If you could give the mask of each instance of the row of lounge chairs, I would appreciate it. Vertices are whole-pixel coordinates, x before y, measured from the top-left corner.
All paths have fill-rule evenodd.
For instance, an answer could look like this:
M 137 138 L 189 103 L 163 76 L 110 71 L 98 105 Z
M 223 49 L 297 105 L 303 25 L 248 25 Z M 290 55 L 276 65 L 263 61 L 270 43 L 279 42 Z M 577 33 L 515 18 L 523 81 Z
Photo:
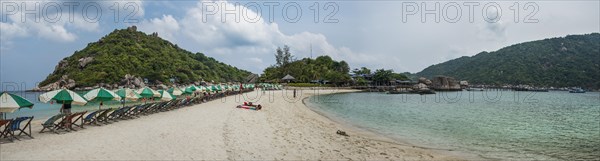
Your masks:
M 147 103 L 138 105 L 126 106 L 119 108 L 102 109 L 89 112 L 89 114 L 85 115 L 88 111 L 79 112 L 70 114 L 59 114 L 51 117 L 42 124 L 43 128 L 40 132 L 50 131 L 58 134 L 63 130 L 68 132 L 72 131 L 76 131 L 79 129 L 84 129 L 84 126 L 88 126 L 92 125 L 99 126 L 108 124 L 122 120 L 132 119 L 151 114 L 168 111 L 209 101 L 229 95 L 233 94 L 237 94 L 237 92 L 229 92 L 227 93 L 220 93 L 191 98 L 179 99 L 170 101 Z M 26 135 L 30 136 L 31 131 Z M 250 90 L 245 90 L 244 92 L 252 91 Z

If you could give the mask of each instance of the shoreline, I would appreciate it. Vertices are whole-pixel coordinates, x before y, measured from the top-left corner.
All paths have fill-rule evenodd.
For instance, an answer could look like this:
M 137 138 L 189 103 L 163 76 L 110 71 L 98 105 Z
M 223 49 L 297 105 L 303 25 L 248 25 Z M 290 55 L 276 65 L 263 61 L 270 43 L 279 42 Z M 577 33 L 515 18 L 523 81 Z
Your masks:
M 415 148 L 419 148 L 425 150 L 431 151 L 452 157 L 457 157 L 449 160 L 492 160 L 495 158 L 485 158 L 481 156 L 474 154 L 464 152 L 460 151 L 456 151 L 449 149 L 437 149 L 433 147 L 427 147 L 416 144 L 414 144 L 400 138 L 389 137 L 384 134 L 368 128 L 353 124 L 352 123 L 339 118 L 335 118 L 334 116 L 329 116 L 325 113 L 316 109 L 317 108 L 310 106 L 313 105 L 318 106 L 317 103 L 306 102 L 314 96 L 309 96 L 302 99 L 303 104 L 310 110 L 324 118 L 329 120 L 341 126 L 345 129 L 347 133 L 350 132 L 374 141 L 383 142 L 409 147 Z M 366 92 L 361 90 L 355 90 L 357 91 L 343 92 L 325 94 L 328 95 L 348 93 L 355 93 Z
M 22 138 L 21 141 L 0 144 L 0 160 L 467 160 L 461 157 L 437 152 L 432 150 L 397 144 L 351 131 L 342 125 L 320 115 L 309 108 L 301 101 L 313 94 L 300 95 L 300 100 L 285 97 L 285 91 L 257 91 L 241 95 L 234 95 L 204 103 L 165 112 L 158 113 L 134 119 L 124 120 L 101 126 L 89 126 L 78 131 L 58 134 L 48 133 L 37 133 L 41 128 L 40 122 L 36 121 L 32 122 L 32 131 L 35 139 Z M 259 99 L 253 102 L 262 104 L 264 109 L 257 111 L 234 108 L 242 102 L 249 100 L 245 97 Z M 355 90 L 319 90 L 317 94 L 346 92 Z M 348 137 L 335 134 L 338 129 L 350 132 Z

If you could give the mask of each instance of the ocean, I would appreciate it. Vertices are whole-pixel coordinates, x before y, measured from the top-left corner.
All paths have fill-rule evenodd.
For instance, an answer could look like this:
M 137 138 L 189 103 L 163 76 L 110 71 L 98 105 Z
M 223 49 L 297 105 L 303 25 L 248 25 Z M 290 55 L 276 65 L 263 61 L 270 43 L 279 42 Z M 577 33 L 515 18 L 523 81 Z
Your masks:
M 313 96 L 306 103 L 314 110 L 338 121 L 383 135 L 390 138 L 422 147 L 462 152 L 476 155 L 489 159 L 532 160 L 595 160 L 600 159 L 600 93 L 592 92 L 577 94 L 562 91 L 540 92 L 487 91 L 465 91 L 461 92 L 439 92 L 434 95 L 418 95 L 371 93 L 349 93 Z

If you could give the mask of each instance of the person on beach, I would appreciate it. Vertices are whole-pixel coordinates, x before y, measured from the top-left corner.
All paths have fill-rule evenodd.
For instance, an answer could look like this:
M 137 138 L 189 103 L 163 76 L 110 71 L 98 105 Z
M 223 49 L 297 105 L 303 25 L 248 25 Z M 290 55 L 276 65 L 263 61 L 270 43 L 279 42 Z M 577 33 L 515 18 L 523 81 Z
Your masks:
M 71 112 L 71 104 L 69 103 L 63 103 L 62 107 L 61 108 L 61 112 L 64 114 L 70 114 Z

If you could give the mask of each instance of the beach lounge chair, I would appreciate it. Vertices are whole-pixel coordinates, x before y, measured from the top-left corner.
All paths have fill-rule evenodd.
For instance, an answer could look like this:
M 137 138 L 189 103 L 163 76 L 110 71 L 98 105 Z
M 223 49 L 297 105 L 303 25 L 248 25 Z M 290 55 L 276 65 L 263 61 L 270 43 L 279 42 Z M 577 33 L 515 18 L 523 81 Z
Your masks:
M 82 111 L 84 112 L 80 112 L 72 114 L 73 116 L 72 115 L 71 125 L 74 125 L 83 129 L 84 127 L 83 128 L 84 123 L 83 116 L 88 112 L 86 111 Z M 79 121 L 80 123 L 78 124 L 77 122 Z
M 96 124 L 99 125 L 101 125 L 98 123 L 102 123 L 106 124 L 109 123 L 109 118 L 108 118 L 110 113 L 113 111 L 114 111 L 114 109 L 110 108 L 105 110 L 97 116 L 96 120 Z
M 33 139 L 32 135 L 31 134 L 31 127 L 30 125 L 33 118 L 33 116 L 29 117 L 18 117 L 10 122 L 8 126 L 7 125 L 8 131 L 9 132 L 10 132 L 15 139 L 20 140 L 16 137 L 21 135 L 24 134 L 28 136 Z M 27 122 L 23 125 L 25 126 L 21 126 L 23 122 Z M 19 134 L 15 134 L 15 132 L 19 132 Z M 26 129 L 29 129 L 29 132 L 26 131 Z
M 89 125 L 94 124 L 98 125 L 97 120 L 97 115 L 100 113 L 104 112 L 107 109 L 99 109 L 101 110 L 94 111 L 89 114 L 85 117 L 83 119 L 83 124 L 87 124 Z
M 42 122 L 43 129 L 39 132 L 42 133 L 43 133 L 45 129 L 47 129 L 53 132 L 58 134 L 57 130 L 59 126 L 59 123 L 54 123 L 58 120 L 66 116 L 66 114 L 58 114 L 56 115 L 51 117 L 46 121 L 43 124 Z
M 0 138 L 9 138 L 9 139 L 12 143 L 12 138 L 11 140 L 12 135 L 10 134 L 13 134 L 8 131 L 8 129 L 9 125 L 12 120 L 13 119 L 8 119 L 10 120 L 0 120 Z
M 87 111 L 83 111 L 85 112 L 81 112 L 69 114 L 64 117 L 60 122 L 58 127 L 57 130 L 60 129 L 64 129 L 69 132 L 72 130 L 74 131 L 78 131 L 72 127 L 74 121 L 78 120 L 77 117 L 79 117 L 79 118 L 83 116 L 83 114 L 87 113 Z

